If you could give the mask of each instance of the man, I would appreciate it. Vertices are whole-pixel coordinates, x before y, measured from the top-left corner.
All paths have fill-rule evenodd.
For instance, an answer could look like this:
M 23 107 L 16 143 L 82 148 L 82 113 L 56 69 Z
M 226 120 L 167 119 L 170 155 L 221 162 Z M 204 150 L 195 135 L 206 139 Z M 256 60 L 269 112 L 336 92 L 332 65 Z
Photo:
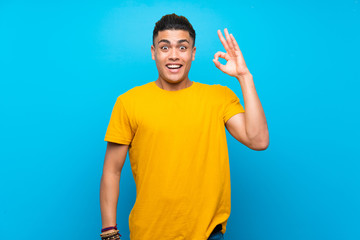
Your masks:
M 163 16 L 156 24 L 153 34 L 152 57 L 155 60 L 159 75 L 157 80 L 131 89 L 118 97 L 113 110 L 105 138 L 108 143 L 105 158 L 100 193 L 100 199 L 103 231 L 102 236 L 116 232 L 116 210 L 119 193 L 119 184 L 121 172 L 128 150 L 133 175 L 135 180 L 137 192 L 136 201 L 129 217 L 130 240 L 177 240 L 184 239 L 191 240 L 222 239 L 226 229 L 227 220 L 230 214 L 230 173 L 226 139 L 225 126 L 233 137 L 243 144 L 254 150 L 263 150 L 268 147 L 269 137 L 265 115 L 255 89 L 254 83 L 235 38 L 224 29 L 225 37 L 218 31 L 219 38 L 226 51 L 216 53 L 213 60 L 216 67 L 225 73 L 236 78 L 240 83 L 243 93 L 246 113 L 234 92 L 227 87 L 218 84 L 210 85 L 188 80 L 188 74 L 196 53 L 194 29 L 185 17 L 172 14 Z M 224 58 L 227 62 L 225 66 L 219 63 L 218 58 Z

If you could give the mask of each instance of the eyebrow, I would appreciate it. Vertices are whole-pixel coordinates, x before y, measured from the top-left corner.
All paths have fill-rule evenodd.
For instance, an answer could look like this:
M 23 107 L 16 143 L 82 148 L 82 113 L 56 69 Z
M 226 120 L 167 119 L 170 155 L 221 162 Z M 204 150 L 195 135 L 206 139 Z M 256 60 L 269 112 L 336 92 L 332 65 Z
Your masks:
M 166 39 L 163 39 L 159 41 L 158 44 L 162 42 L 164 42 L 170 44 L 170 41 Z M 186 42 L 190 44 L 188 40 L 184 39 L 180 39 L 182 40 L 178 40 L 178 43 L 181 43 Z

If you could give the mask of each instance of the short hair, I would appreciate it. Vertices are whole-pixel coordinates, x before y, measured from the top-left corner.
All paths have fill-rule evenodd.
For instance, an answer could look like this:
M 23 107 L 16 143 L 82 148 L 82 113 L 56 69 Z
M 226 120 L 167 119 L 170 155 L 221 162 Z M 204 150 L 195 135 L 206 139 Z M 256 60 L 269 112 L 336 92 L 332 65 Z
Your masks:
M 156 23 L 153 32 L 153 44 L 155 47 L 154 41 L 157 36 L 159 31 L 170 30 L 183 30 L 188 31 L 190 36 L 193 40 L 193 47 L 195 44 L 195 31 L 190 23 L 187 18 L 183 16 L 179 16 L 174 13 L 172 14 L 165 15 L 157 22 Z

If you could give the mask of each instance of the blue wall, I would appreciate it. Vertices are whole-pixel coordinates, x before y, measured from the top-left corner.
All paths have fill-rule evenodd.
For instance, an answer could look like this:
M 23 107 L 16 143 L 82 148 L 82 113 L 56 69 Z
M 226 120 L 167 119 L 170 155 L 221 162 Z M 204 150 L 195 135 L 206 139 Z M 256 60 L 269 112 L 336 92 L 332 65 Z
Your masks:
M 358 0 L 344 1 L 247 1 L 149 1 L 145 2 L 117 1 L 22 2 L 1 0 L 0 5 L 0 92 L 1 122 L 0 129 L 1 187 L 0 230 L 2 239 L 73 239 L 100 239 L 101 220 L 99 202 L 99 189 L 106 144 L 103 140 L 115 98 L 132 87 L 156 80 L 157 70 L 149 52 L 154 24 L 162 15 L 173 12 L 188 17 L 197 32 L 197 54 L 190 75 L 191 80 L 211 84 L 217 83 L 228 86 L 243 100 L 238 82 L 215 68 L 212 61 L 213 55 L 223 49 L 215 30 L 228 27 L 237 39 L 251 73 L 267 117 L 270 134 L 270 146 L 266 151 L 258 152 L 246 148 L 228 134 L 232 187 L 232 210 L 225 239 L 264 240 L 360 239 L 359 144 L 359 76 L 360 9 Z M 136 190 L 129 163 L 127 158 L 121 179 L 118 209 L 118 226 L 124 239 L 129 239 L 128 216 L 135 200 Z

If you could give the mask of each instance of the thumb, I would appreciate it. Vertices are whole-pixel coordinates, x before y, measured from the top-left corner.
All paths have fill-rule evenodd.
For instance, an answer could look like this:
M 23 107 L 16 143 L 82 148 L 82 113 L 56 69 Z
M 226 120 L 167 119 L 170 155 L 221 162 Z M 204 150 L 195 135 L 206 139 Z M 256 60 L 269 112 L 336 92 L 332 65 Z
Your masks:
M 213 59 L 213 61 L 216 67 L 222 71 L 223 72 L 225 72 L 225 65 L 221 64 L 218 60 L 219 59 Z

